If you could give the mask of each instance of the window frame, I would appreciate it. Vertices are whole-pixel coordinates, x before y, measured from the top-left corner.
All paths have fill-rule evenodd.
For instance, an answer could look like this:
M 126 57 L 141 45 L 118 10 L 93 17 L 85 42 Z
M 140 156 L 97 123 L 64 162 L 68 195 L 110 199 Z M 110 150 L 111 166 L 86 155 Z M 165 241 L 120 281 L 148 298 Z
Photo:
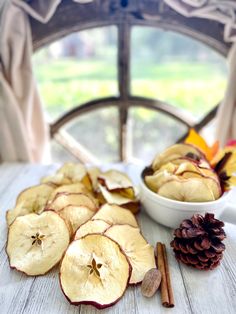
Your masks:
M 225 57 L 229 48 L 227 44 L 215 37 L 201 31 L 203 26 L 196 24 L 196 19 L 188 19 L 186 24 L 183 23 L 183 17 L 176 15 L 171 17 L 172 12 L 169 16 L 164 12 L 161 16 L 155 15 L 145 14 L 145 12 L 139 12 L 140 15 L 130 14 L 130 7 L 117 9 L 111 14 L 101 14 L 91 21 L 94 12 L 88 16 L 88 11 L 80 12 L 82 20 L 78 19 L 77 23 L 73 25 L 73 19 L 63 27 L 63 24 L 52 31 L 50 21 L 47 36 L 42 36 L 42 31 L 40 27 L 38 37 L 33 31 L 33 35 L 34 51 L 47 44 L 65 36 L 73 32 L 95 28 L 110 26 L 116 26 L 118 31 L 117 70 L 118 68 L 118 91 L 119 95 L 116 97 L 108 97 L 95 99 L 82 104 L 77 105 L 72 109 L 66 112 L 50 125 L 50 131 L 51 137 L 55 139 L 71 153 L 82 162 L 94 163 L 94 159 L 90 152 L 78 143 L 78 147 L 72 144 L 68 135 L 65 131 L 61 132 L 62 127 L 71 120 L 86 113 L 102 108 L 110 106 L 114 106 L 118 108 L 119 114 L 119 157 L 120 161 L 128 161 L 129 157 L 127 154 L 128 149 L 127 132 L 127 125 L 129 108 L 134 107 L 141 107 L 156 111 L 162 112 L 187 126 L 188 129 L 192 127 L 199 131 L 214 118 L 218 108 L 218 104 L 206 115 L 198 123 L 184 111 L 158 99 L 134 96 L 131 94 L 130 87 L 131 77 L 130 60 L 131 30 L 133 26 L 146 26 L 168 30 L 183 34 L 195 39 L 205 44 Z M 59 18 L 62 8 L 58 8 L 57 19 Z M 181 141 L 188 134 L 186 133 L 177 141 Z M 188 23 L 192 21 L 194 26 Z M 54 17 L 52 21 L 55 25 Z M 32 24 L 32 30 L 35 30 Z

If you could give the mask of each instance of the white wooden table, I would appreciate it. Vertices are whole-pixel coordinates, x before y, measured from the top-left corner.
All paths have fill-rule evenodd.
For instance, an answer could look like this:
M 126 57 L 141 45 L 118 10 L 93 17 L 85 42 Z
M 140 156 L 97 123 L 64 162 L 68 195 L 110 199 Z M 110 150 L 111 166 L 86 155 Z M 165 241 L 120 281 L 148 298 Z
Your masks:
M 46 275 L 39 277 L 29 277 L 9 268 L 8 261 L 5 251 L 7 229 L 5 219 L 5 211 L 13 206 L 18 193 L 25 188 L 38 183 L 41 177 L 54 171 L 57 167 L 56 165 L 46 166 L 23 164 L 1 164 L 0 169 L 0 289 L 0 314 L 15 314 L 26 313 L 41 314 L 52 313 L 56 314 L 63 313 L 120 313 L 124 314 L 141 313 L 175 313 L 180 314 L 184 313 L 207 314 L 236 314 L 236 226 L 226 224 L 225 229 L 227 234 L 226 249 L 222 263 L 216 270 L 206 272 L 193 269 L 178 263 L 175 259 L 169 244 L 172 238 L 172 231 L 152 221 L 144 212 L 140 213 L 138 218 L 143 232 L 148 241 L 154 245 L 158 240 L 166 244 L 175 299 L 175 307 L 171 309 L 162 308 L 159 292 L 151 299 L 142 298 L 139 286 L 128 288 L 123 298 L 113 307 L 100 311 L 91 306 L 82 306 L 78 307 L 70 305 L 60 290 L 57 269 L 55 269 Z M 134 166 L 125 166 L 119 165 L 118 168 L 125 170 L 137 182 L 140 170 Z

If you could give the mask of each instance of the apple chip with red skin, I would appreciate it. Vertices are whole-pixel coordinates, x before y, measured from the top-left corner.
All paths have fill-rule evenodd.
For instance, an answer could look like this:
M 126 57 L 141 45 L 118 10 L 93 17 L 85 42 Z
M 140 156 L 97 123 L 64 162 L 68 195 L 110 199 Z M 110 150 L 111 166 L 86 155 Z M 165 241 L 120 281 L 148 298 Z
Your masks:
M 61 168 L 57 170 L 56 174 L 42 178 L 41 181 L 42 183 L 46 183 L 50 182 L 60 186 L 61 185 L 71 184 L 80 182 L 84 184 L 90 191 L 92 188 L 91 182 L 88 176 L 86 168 L 83 164 L 77 163 L 73 163 L 69 162 L 64 164 Z
M 104 221 L 104 220 L 99 219 L 95 219 L 93 220 L 89 220 L 80 226 L 77 230 L 74 238 L 75 240 L 80 238 L 88 234 L 99 233 L 104 233 L 111 225 Z
M 83 224 L 88 220 L 94 215 L 94 211 L 93 211 L 88 208 L 84 206 L 77 206 L 69 205 L 67 206 L 58 212 L 60 216 L 64 219 L 69 223 L 72 234 Z
M 111 192 L 106 189 L 107 188 L 103 186 L 99 184 L 98 183 L 99 189 L 106 203 L 115 204 L 130 210 L 133 214 L 137 214 L 140 208 L 140 204 L 139 201 L 128 198 L 125 196 L 124 196 L 119 192 Z
M 149 175 L 145 176 L 144 180 L 149 189 L 156 193 L 161 186 L 166 182 L 173 178 L 173 173 L 168 171 L 167 169 L 161 170 L 162 169 L 158 170 L 152 175 Z
M 79 193 L 86 194 L 92 196 L 91 192 L 83 185 L 85 184 L 79 183 L 75 183 L 73 184 L 63 185 L 58 187 L 55 189 L 53 191 L 50 195 L 47 202 L 47 207 L 49 203 L 53 201 L 57 194 L 66 193 Z
M 131 277 L 129 283 L 134 284 L 140 283 L 143 279 L 147 271 L 151 269 L 156 267 L 154 251 L 153 247 L 150 245 L 148 243 L 141 234 L 139 228 L 133 227 L 129 225 L 114 225 L 107 229 L 104 234 L 106 235 L 118 243 L 126 255 L 129 260 L 132 267 L 132 272 Z
M 109 170 L 99 175 L 98 180 L 101 185 L 105 186 L 108 191 L 111 192 L 115 192 L 129 199 L 134 200 L 135 200 L 135 193 L 132 182 L 128 176 L 124 173 L 117 170 Z
M 204 202 L 213 201 L 216 199 L 211 187 L 206 180 L 196 178 L 186 179 L 181 179 L 177 178 L 168 181 L 161 186 L 157 192 L 161 196 L 175 200 L 187 202 Z
M 152 163 L 152 169 L 155 171 L 159 169 L 162 165 L 175 159 L 178 159 L 182 157 L 193 157 L 190 159 L 205 159 L 204 155 L 199 149 L 194 146 L 188 144 L 180 143 L 181 144 L 176 144 L 169 147 L 160 154 L 157 155 L 154 159 Z
M 38 214 L 42 212 L 49 197 L 55 188 L 55 186 L 48 184 L 42 184 L 34 186 L 28 188 L 21 192 L 17 198 L 15 207 L 14 208 L 7 211 L 6 217 L 8 226 L 19 216 L 22 216 L 31 213 L 36 213 Z
M 63 174 L 64 178 L 68 178 L 71 182 L 72 183 L 78 183 L 80 182 L 84 184 L 87 189 L 92 190 L 92 184 L 86 169 L 85 165 L 79 163 L 75 163 L 67 162 L 69 163 L 65 163 L 57 172 L 57 174 Z
M 92 220 L 97 219 L 101 219 L 108 223 L 109 224 L 128 224 L 135 227 L 139 227 L 136 219 L 134 215 L 128 210 L 119 206 L 112 204 L 106 204 L 102 206 L 92 218 Z
M 40 184 L 50 183 L 55 185 L 58 186 L 70 184 L 72 184 L 72 180 L 71 182 L 70 178 L 64 177 L 64 176 L 61 172 L 60 174 L 56 173 L 57 174 L 46 176 L 41 178 L 40 182 L 42 183 Z
M 88 208 L 93 211 L 97 211 L 97 209 L 96 200 L 91 196 L 81 193 L 60 193 L 55 196 L 54 200 L 49 203 L 46 207 L 46 209 L 54 210 L 55 211 L 59 211 L 69 205 L 78 206 L 84 206 Z
M 99 309 L 105 308 L 115 304 L 124 294 L 130 278 L 131 270 L 130 264 L 126 256 L 116 242 L 106 236 L 98 234 L 90 234 L 80 239 L 73 241 L 68 248 L 61 262 L 59 277 L 62 290 L 69 302 L 75 305 L 84 304 L 89 304 L 94 306 Z
M 52 211 L 42 212 L 42 215 L 30 214 L 16 218 L 9 228 L 6 251 L 9 258 L 10 266 L 28 275 L 33 276 L 42 275 L 46 273 L 60 261 L 65 251 L 69 244 L 70 238 L 69 232 L 65 222 L 58 214 Z
M 171 160 L 171 164 L 172 163 L 175 165 L 180 165 L 185 162 L 190 162 L 196 165 L 198 168 L 209 169 L 211 168 L 209 163 L 205 158 L 195 159 L 187 157 L 182 157 L 175 159 Z M 195 158 L 197 158 L 196 156 Z M 191 157 L 191 154 L 190 155 Z

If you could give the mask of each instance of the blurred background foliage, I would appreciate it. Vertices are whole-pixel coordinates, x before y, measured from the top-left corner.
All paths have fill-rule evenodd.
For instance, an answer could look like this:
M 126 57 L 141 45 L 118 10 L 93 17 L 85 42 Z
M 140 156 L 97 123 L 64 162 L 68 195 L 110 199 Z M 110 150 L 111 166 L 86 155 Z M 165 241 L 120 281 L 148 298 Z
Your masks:
M 226 85 L 227 77 L 226 60 L 208 47 L 186 36 L 149 27 L 133 26 L 131 36 L 131 94 L 133 95 L 163 100 L 176 107 L 183 109 L 196 119 L 200 119 L 222 99 Z M 118 96 L 117 67 L 117 30 L 115 26 L 96 28 L 71 34 L 43 48 L 35 53 L 33 59 L 35 72 L 38 82 L 48 120 L 53 121 L 68 110 L 91 100 L 111 96 Z M 142 160 L 146 162 L 152 159 L 153 155 L 178 139 L 186 130 L 185 126 L 163 114 L 140 108 L 132 108 L 129 114 L 128 127 L 129 135 L 128 139 L 130 160 Z M 64 127 L 65 129 L 99 158 L 104 161 L 118 161 L 118 113 L 116 108 L 109 109 L 98 110 L 77 118 Z M 58 144 L 52 141 L 53 161 L 60 161 L 68 157 Z M 96 142 L 101 145 L 94 145 L 94 138 L 96 132 Z

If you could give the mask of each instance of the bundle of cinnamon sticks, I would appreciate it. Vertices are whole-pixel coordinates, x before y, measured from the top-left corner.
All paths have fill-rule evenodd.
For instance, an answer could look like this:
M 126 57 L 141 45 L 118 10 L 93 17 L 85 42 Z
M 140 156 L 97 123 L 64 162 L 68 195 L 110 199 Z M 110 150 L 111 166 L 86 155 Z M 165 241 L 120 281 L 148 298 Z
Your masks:
M 166 249 L 165 244 L 158 242 L 156 246 L 158 268 L 160 271 L 162 276 L 161 287 L 161 295 L 162 305 L 169 308 L 174 306 L 174 298 L 171 284 L 170 275 L 167 257 Z

